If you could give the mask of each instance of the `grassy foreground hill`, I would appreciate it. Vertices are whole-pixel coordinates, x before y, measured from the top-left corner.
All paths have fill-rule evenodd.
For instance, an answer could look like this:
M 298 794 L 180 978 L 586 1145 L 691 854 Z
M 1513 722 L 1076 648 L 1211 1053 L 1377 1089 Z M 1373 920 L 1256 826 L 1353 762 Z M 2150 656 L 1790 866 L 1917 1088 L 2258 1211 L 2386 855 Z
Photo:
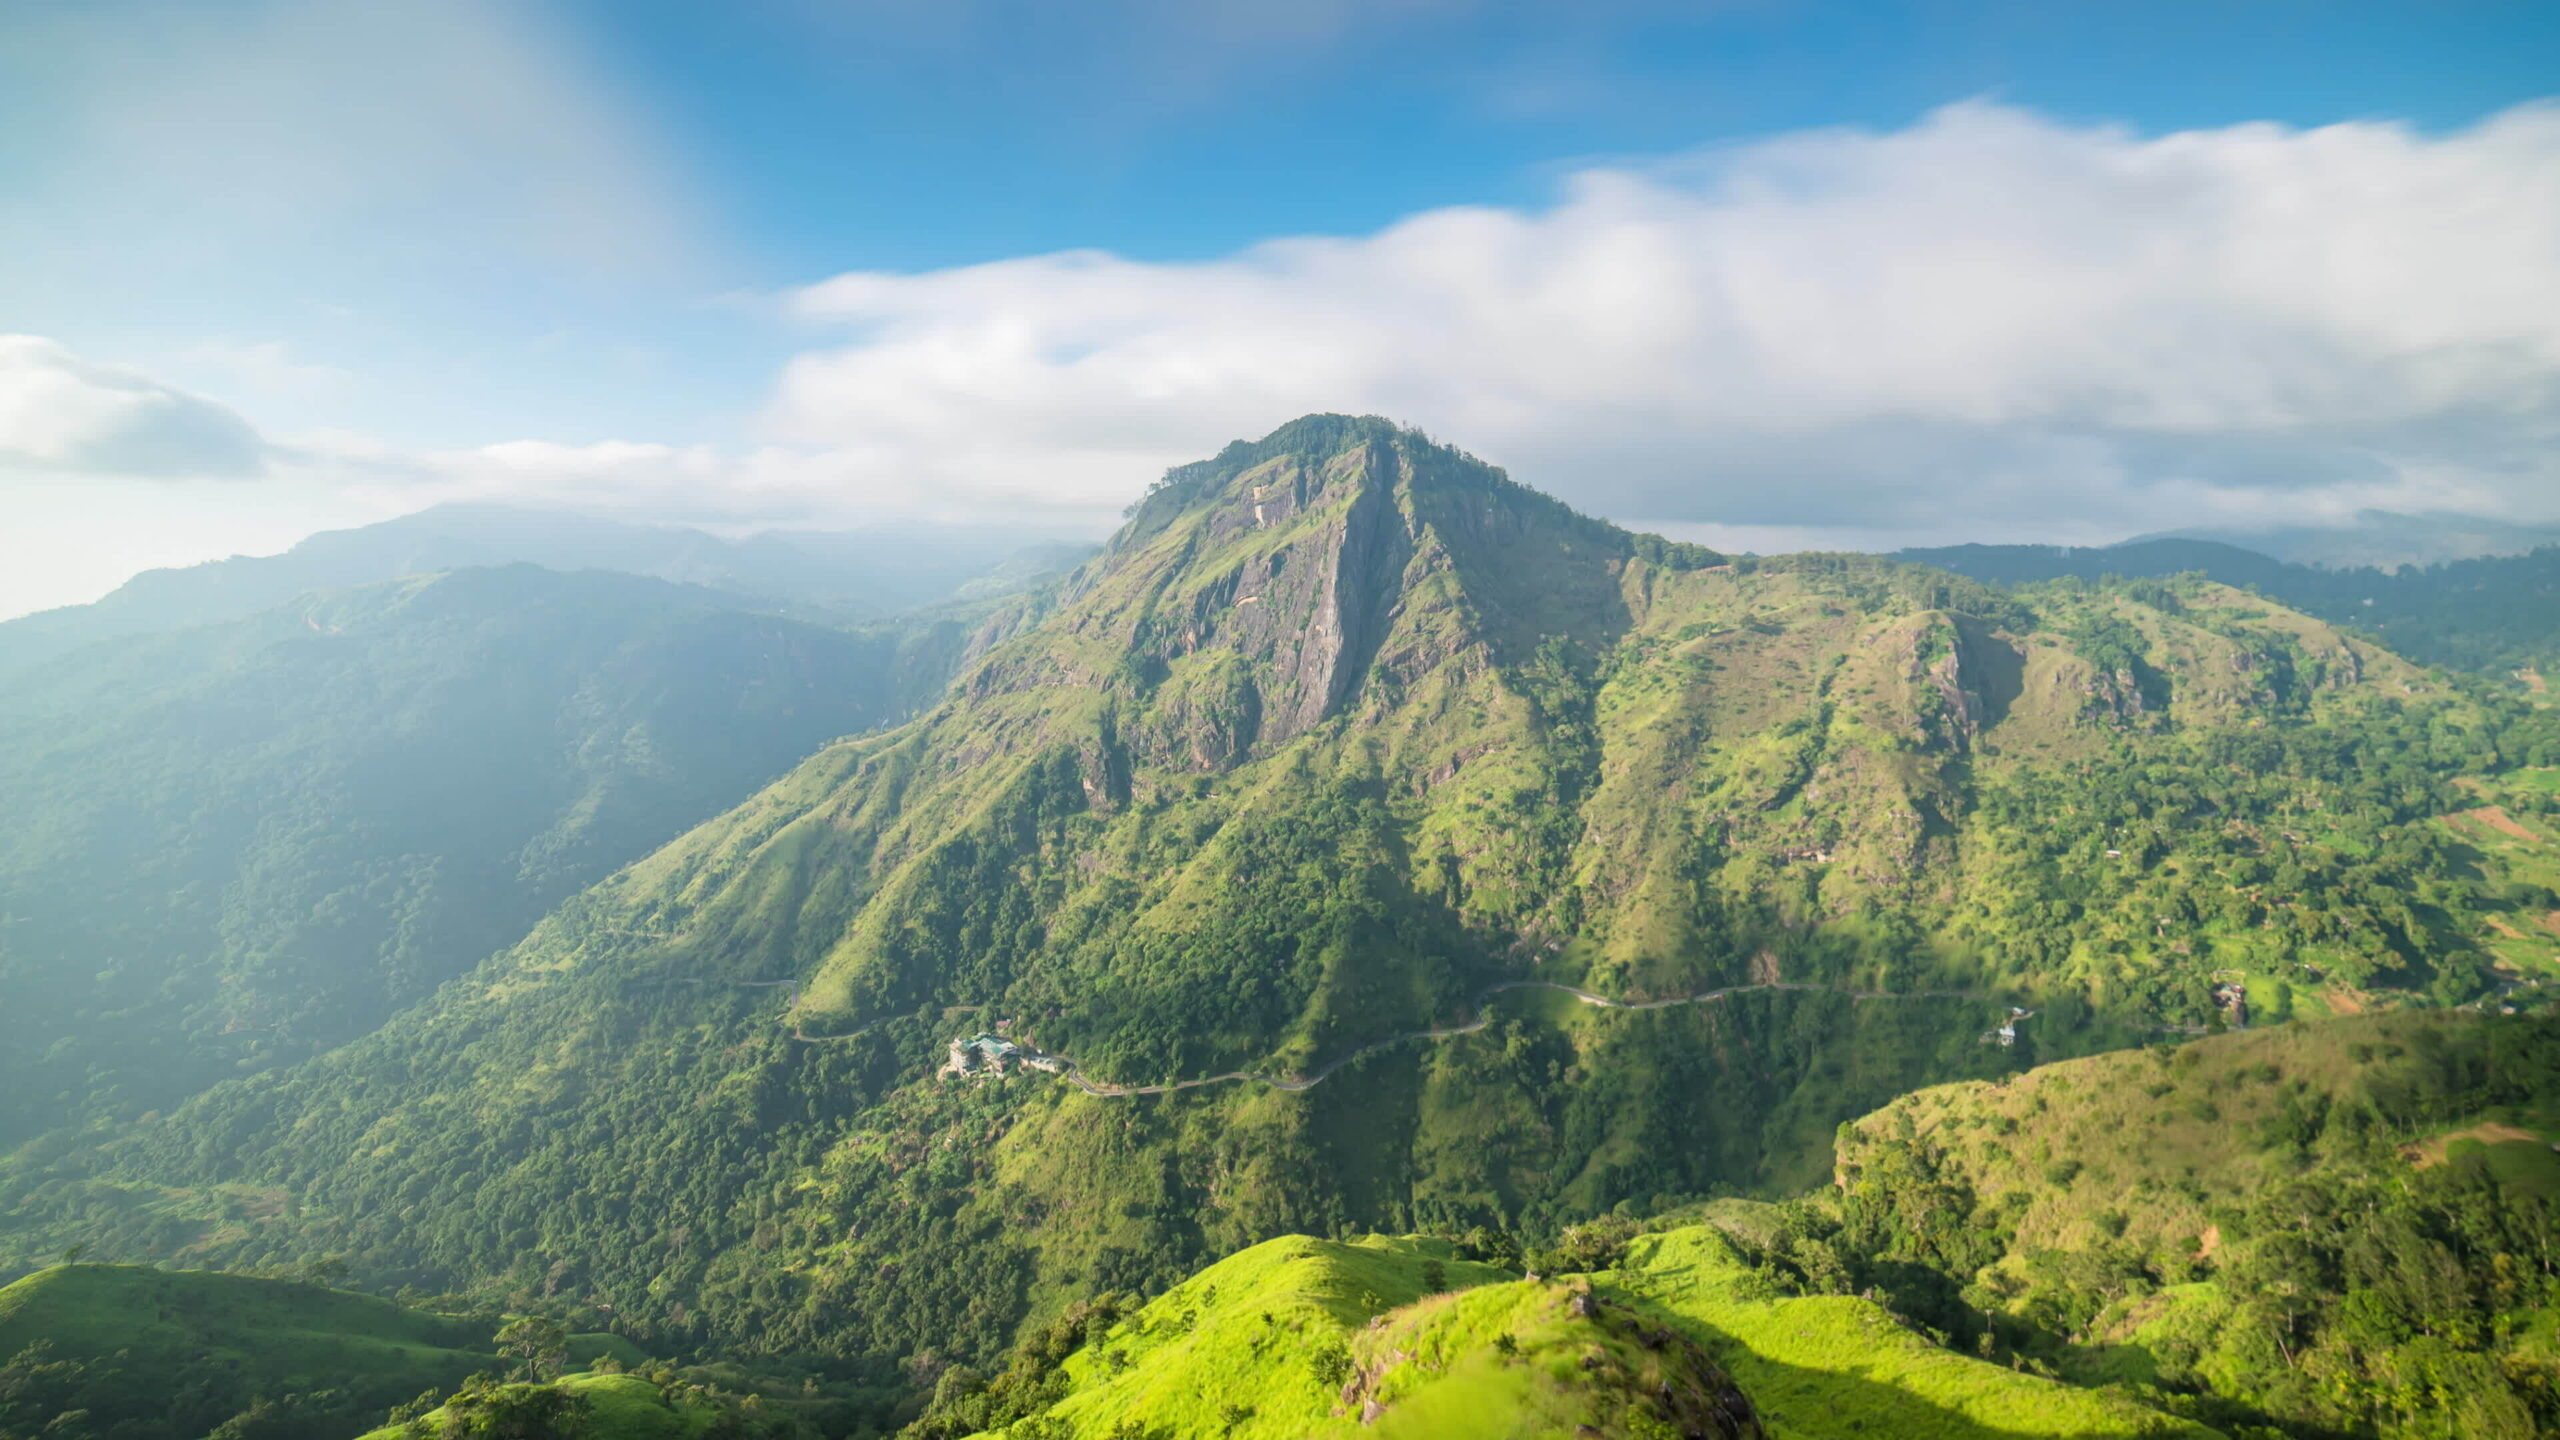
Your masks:
M 1548 1440 L 1581 1435 L 1800 1439 L 1856 1434 L 1942 1440 L 2211 1435 L 2208 1429 L 2111 1397 L 1946 1352 L 1864 1299 L 1777 1297 L 1716 1230 L 1695 1226 L 1640 1237 L 1606 1256 L 1606 1269 L 1532 1278 L 1455 1258 L 1447 1241 L 1367 1237 L 1348 1245 L 1296 1236 L 1270 1241 L 1217 1263 L 1125 1317 L 1106 1311 L 1080 1317 L 1086 1343 L 1061 1357 L 1055 1333 L 1043 1334 L 991 1378 L 955 1373 L 907 1439 L 1145 1435 L 1152 1440 L 1250 1440 L 1353 1435 Z
M 2331 993 L 2461 1004 L 2498 987 L 2486 943 L 2544 899 L 2434 819 L 2464 806 L 2460 777 L 2509 774 L 2550 742 L 2521 707 L 2462 694 L 2366 640 L 2211 583 L 2090 586 L 2024 600 L 1942 572 L 1854 556 L 1741 561 L 1591 521 L 1462 454 L 1377 420 L 1315 416 L 1166 477 L 1105 552 L 978 644 L 950 696 L 908 726 L 827 746 L 759 794 L 567 902 L 517 946 L 365 1038 L 299 1066 L 232 1082 L 116 1140 L 19 1157 L 0 1174 L 0 1223 L 16 1255 L 69 1243 L 238 1264 L 343 1252 L 364 1276 L 611 1310 L 648 1343 L 813 1354 L 889 1376 L 986 1358 L 1081 1295 L 1163 1288 L 1209 1260 L 1279 1234 L 1557 1227 L 1611 1209 L 1649 1214 L 1723 1191 L 1798 1192 L 1829 1173 L 1833 1127 L 1916 1087 L 2222 1022 L 2214 986 L 2231 972 L 2277 1007 Z M 995 1029 L 1071 1059 L 1076 1078 L 937 1079 L 946 1040 Z M 1985 1042 L 2015 1004 L 2035 1010 L 2011 1048 Z

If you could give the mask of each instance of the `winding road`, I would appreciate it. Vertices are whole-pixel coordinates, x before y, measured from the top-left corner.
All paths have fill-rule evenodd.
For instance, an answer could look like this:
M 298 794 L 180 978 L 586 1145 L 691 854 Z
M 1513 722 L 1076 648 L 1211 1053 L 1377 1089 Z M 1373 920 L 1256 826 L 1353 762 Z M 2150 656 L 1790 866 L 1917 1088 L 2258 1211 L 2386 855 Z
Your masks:
M 1406 1032 L 1362 1045 L 1301 1076 L 1273 1076 L 1247 1070 L 1148 1085 L 1126 1085 L 1092 1081 L 1070 1057 L 1029 1050 L 1037 1058 L 1064 1062 L 1064 1070 L 1053 1071 L 1087 1095 L 1103 1099 L 1165 1094 L 1229 1082 L 1255 1082 L 1276 1090 L 1298 1092 L 1311 1089 L 1341 1069 L 1372 1053 L 1412 1041 L 1446 1039 L 1484 1030 L 1493 1018 L 1486 1004 L 1499 994 L 1528 988 L 1564 992 L 1584 1004 L 1612 1010 L 1645 1011 L 1716 1002 L 1737 995 L 1758 992 L 1820 992 L 1841 994 L 1853 1000 L 1904 999 L 1951 999 L 2004 1004 L 1997 996 L 1961 990 L 1877 991 L 1801 982 L 1768 982 L 1729 986 L 1689 995 L 1646 1001 L 1619 1000 L 1555 981 L 1513 980 L 1492 985 L 1474 996 L 1475 1018 L 1465 1024 Z M 837 1035 L 808 1035 L 795 1015 L 800 993 L 795 982 L 787 980 L 743 981 L 673 980 L 661 983 L 728 984 L 746 988 L 792 988 L 785 1007 L 792 1041 L 811 1044 L 856 1039 L 876 1027 L 866 1026 Z
M 1691 995 L 1651 1001 L 1620 1001 L 1557 982 L 1517 979 L 1491 986 L 1475 998 L 1476 1017 L 1464 1025 L 1407 1032 L 1355 1048 L 1303 1076 L 1289 1077 L 1239 1071 L 1187 1080 L 1145 1085 L 1120 1085 L 1095 1082 L 1085 1077 L 1070 1059 L 1063 1077 L 1086 1094 L 1103 1099 L 1155 1095 L 1235 1081 L 1247 1081 L 1290 1092 L 1309 1090 L 1349 1064 L 1375 1052 L 1415 1040 L 1441 1039 L 1474 1033 L 1488 1026 L 1492 1017 L 1485 1004 L 1501 992 L 1525 989 L 1547 989 L 1570 994 L 1582 1003 L 1612 1010 L 1653 1010 L 1718 1001 L 1739 994 L 1766 991 L 1819 992 L 1840 993 L 1854 1000 L 1939 998 L 1992 1002 L 1996 997 L 1965 991 L 1860 991 L 1819 984 L 1776 982 L 1731 986 Z

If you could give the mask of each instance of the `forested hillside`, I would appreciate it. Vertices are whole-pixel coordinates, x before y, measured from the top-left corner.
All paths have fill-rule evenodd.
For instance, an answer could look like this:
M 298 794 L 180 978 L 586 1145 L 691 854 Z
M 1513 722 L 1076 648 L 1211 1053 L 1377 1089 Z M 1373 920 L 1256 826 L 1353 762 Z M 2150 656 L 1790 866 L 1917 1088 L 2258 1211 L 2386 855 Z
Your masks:
M 2560 1157 L 2560 1021 L 2412 1011 L 2266 1029 L 2058 1063 L 2006 1078 L 1922 1090 L 1840 1129 L 1835 1181 L 1781 1205 L 1723 1199 L 1644 1221 L 1604 1215 L 1525 1252 L 1501 1232 L 1335 1244 L 1289 1237 L 1228 1257 L 1141 1306 L 1106 1295 L 1033 1332 L 998 1368 L 950 1372 L 904 1440 L 1136 1433 L 1163 1438 L 1377 1434 L 1997 1437 L 2370 1435 L 2447 1440 L 2528 1440 L 2560 1423 Z
M 527 567 L 474 571 L 315 596 L 247 621 L 109 642 L 32 669 L 0 693 L 0 1145 L 70 1122 L 128 1117 L 172 1104 L 218 1080 L 302 1057 L 361 1035 L 528 930 L 547 909 L 755 788 L 825 741 L 896 718 L 947 675 L 965 633 L 958 623 L 851 635 L 751 612 L 712 592 L 602 572 L 566 576 Z
M 1834 1127 L 1919 1086 L 2230 1024 L 2232 985 L 2267 1019 L 2293 1008 L 2466 1004 L 2551 971 L 2553 895 L 2528 860 L 2435 822 L 2560 753 L 2547 713 L 2443 683 L 2373 642 L 2211 581 L 2086 585 L 2016 595 L 1928 568 L 1851 555 L 1739 560 L 1602 525 L 1384 421 L 1315 417 L 1166 476 L 1103 555 L 989 641 L 946 698 L 908 726 L 828 745 L 761 793 L 561 905 L 521 943 L 367 1037 L 302 1064 L 229 1083 L 121 1136 L 19 1154 L 0 1171 L 8 1244 L 251 1263 L 342 1253 L 360 1276 L 604 1316 L 649 1343 L 813 1354 L 887 1378 L 1000 1355 L 1024 1321 L 1101 1292 L 1159 1290 L 1213 1257 L 1279 1234 L 1503 1227 L 1540 1235 L 1609 1210 L 1649 1214 L 1724 1192 L 1799 1193 L 1829 1173 Z M 937 1078 L 945 1043 L 985 1030 L 1056 1056 L 1073 1077 Z
M 2149 1390 L 2234 1431 L 2521 1440 L 2560 1428 L 2560 1080 L 2560 1020 L 2433 1011 L 2300 1024 L 2058 1063 L 2003 1082 L 1924 1089 L 1841 1130 L 1838 1189 L 1778 1212 L 1752 1251 L 1785 1283 L 1808 1292 L 1873 1293 L 1964 1344 L 2079 1382 Z
M 2097 548 L 2008 545 L 1966 545 L 1900 552 L 1897 558 L 1940 566 L 1990 583 L 2029 584 L 2063 579 L 2140 578 L 2192 573 L 2259 592 L 2287 606 L 2375 636 L 2411 660 L 2471 672 L 2539 693 L 2560 669 L 2560 547 L 2387 570 L 2290 564 L 2210 540 L 2158 539 Z

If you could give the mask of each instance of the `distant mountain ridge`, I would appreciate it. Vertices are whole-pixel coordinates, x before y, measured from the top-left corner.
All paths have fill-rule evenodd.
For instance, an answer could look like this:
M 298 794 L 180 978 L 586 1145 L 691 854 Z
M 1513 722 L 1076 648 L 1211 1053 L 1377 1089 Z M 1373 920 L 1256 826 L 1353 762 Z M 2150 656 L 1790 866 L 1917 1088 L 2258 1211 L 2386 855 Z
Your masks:
M 104 640 L 23 672 L 0 694 L 0 1024 L 0 1148 L 67 1120 L 102 1121 L 176 1103 L 206 1084 L 355 1038 L 521 934 L 549 907 L 752 791 L 827 741 L 896 720 L 936 697 L 963 655 L 973 623 L 954 618 L 851 632 L 758 612 L 719 592 L 618 573 L 513 565 L 319 592 L 245 620 Z
M 1068 567 L 1089 548 L 1023 528 L 892 526 L 865 532 L 766 532 L 733 541 L 691 528 L 637 524 L 578 514 L 481 503 L 450 503 L 377 524 L 312 535 L 283 553 L 144 572 L 94 604 L 49 610 L 0 623 L 0 676 L 98 639 L 245 618 L 309 593 L 466 568 L 528 563 L 559 571 L 611 570 L 726 592 L 741 606 L 762 605 L 829 622 L 874 618 L 943 599 L 974 584 L 978 594 L 1006 582 L 988 579 L 993 571 L 1024 578 Z
M 2428 566 L 2469 559 L 2518 555 L 2560 544 L 2560 525 L 2518 523 L 2453 513 L 2406 514 L 2369 510 L 2357 513 L 2347 525 L 2279 525 L 2248 529 L 2191 527 L 2136 536 L 2127 545 L 2165 539 L 2190 539 L 2221 543 L 2265 554 L 2284 562 L 2333 569 L 2373 568 L 2388 571 L 2410 566 Z
M 2337 569 L 2290 563 L 2213 540 L 2156 537 L 2102 547 L 1973 544 L 1898 551 L 1897 559 L 1938 566 L 1993 584 L 2030 584 L 2062 579 L 2154 578 L 2192 572 L 2247 589 L 2328 621 L 2376 635 L 2408 658 L 2537 688 L 2560 669 L 2560 544 L 2516 555 L 2479 557 L 2398 569 Z

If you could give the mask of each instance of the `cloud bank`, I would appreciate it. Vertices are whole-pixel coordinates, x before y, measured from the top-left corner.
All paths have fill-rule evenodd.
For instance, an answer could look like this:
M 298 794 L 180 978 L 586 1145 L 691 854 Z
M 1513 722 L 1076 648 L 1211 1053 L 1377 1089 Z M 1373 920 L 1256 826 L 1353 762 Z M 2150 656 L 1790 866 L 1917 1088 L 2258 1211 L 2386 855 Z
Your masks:
M 1517 477 L 1621 522 L 1760 551 L 2005 539 L 2102 542 L 2163 528 L 2316 525 L 2372 509 L 2560 520 L 2560 105 L 2526 107 L 2445 136 L 2377 122 L 2298 130 L 2262 125 L 2146 137 L 1977 102 L 1944 109 L 1902 132 L 1825 131 L 1574 173 L 1547 207 L 1431 210 L 1369 236 L 1275 240 L 1225 257 L 1173 264 L 1079 251 L 915 274 L 846 273 L 783 297 L 804 322 L 843 338 L 787 360 L 747 445 L 528 439 L 422 454 L 342 435 L 267 440 L 223 406 L 33 337 L 0 338 L 0 471 L 137 476 L 256 475 L 306 496 L 324 484 L 380 513 L 456 498 L 505 500 L 728 528 L 987 519 L 1099 531 L 1160 471 L 1315 409 L 1386 413 L 1508 465 Z M 272 371 L 284 352 L 240 351 Z
M 27 335 L 0 335 L 0 464 L 54 474 L 183 478 L 253 476 L 264 472 L 269 448 L 250 424 L 231 410 L 128 369 L 88 362 L 53 340 Z
M 2560 106 L 2525 107 L 2444 137 L 2377 122 L 2298 130 L 2258 125 L 2148 137 L 1970 102 L 1897 133 L 1818 132 L 1573 175 L 1550 208 L 1432 210 L 1368 237 L 1278 240 L 1205 263 L 1152 263 L 1084 251 L 916 274 L 847 273 L 796 294 L 802 314 L 851 328 L 852 341 L 790 362 L 765 421 L 776 443 L 836 456 L 846 481 L 1089 511 L 1125 499 L 1145 475 L 1310 409 L 1384 412 L 1455 440 L 1590 510 L 1691 531 L 1853 539 L 2107 538 L 2168 525 L 2342 518 L 2359 509 L 2456 510 L 2542 520 L 2560 505 Z

